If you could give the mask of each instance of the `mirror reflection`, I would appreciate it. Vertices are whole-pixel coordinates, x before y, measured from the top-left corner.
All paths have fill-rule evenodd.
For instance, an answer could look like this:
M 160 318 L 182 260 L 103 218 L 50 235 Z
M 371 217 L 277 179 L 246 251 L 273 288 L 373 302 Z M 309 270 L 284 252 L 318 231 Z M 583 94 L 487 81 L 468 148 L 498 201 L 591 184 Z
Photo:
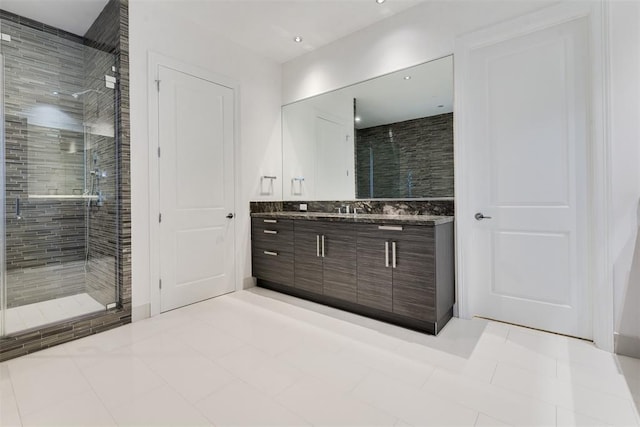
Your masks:
M 285 200 L 326 200 L 390 198 L 448 198 L 454 195 L 453 148 L 453 58 L 450 56 L 399 71 L 351 86 L 294 103 L 283 107 L 283 196 Z

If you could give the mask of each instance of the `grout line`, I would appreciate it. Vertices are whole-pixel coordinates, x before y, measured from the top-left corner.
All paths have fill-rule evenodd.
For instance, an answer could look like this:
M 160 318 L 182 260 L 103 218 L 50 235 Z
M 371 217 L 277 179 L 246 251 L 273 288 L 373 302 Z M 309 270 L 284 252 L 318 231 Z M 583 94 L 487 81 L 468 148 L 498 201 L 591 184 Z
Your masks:
M 18 398 L 15 392 L 15 388 L 12 375 L 8 365 L 5 365 L 11 386 L 11 389 L 14 400 L 14 402 L 19 420 L 22 426 L 24 424 L 22 420 L 22 415 L 20 406 L 18 403 Z
M 497 371 L 498 364 L 501 362 L 497 361 L 496 360 L 493 372 L 491 378 L 489 382 L 489 384 L 495 385 L 493 382 L 495 375 Z
M 480 412 L 478 411 L 476 418 L 473 425 L 476 426 L 478 423 L 480 415 Z

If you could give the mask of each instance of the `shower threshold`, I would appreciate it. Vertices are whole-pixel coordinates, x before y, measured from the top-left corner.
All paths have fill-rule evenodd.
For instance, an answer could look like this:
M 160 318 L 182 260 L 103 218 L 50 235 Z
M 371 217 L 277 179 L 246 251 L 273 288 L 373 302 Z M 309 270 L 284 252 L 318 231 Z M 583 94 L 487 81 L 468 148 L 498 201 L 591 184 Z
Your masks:
M 5 333 L 9 335 L 20 331 L 58 322 L 75 317 L 105 310 L 105 306 L 93 299 L 87 292 L 74 295 L 20 306 L 7 309 L 5 315 Z

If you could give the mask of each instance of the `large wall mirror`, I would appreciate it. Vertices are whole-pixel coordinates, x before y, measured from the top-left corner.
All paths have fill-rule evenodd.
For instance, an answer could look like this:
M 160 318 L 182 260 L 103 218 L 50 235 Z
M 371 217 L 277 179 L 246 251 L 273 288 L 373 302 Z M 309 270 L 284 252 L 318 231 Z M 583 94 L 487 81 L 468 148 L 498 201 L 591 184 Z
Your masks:
M 283 200 L 321 200 L 443 198 L 452 198 L 454 193 L 453 146 L 453 57 L 449 56 L 283 106 Z

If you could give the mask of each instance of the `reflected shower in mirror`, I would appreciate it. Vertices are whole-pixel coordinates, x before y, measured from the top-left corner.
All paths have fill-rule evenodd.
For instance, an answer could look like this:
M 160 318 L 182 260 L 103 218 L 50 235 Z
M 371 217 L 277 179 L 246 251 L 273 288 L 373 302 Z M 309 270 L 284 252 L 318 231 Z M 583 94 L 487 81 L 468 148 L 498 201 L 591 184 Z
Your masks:
M 449 56 L 288 105 L 283 107 L 283 194 L 285 200 L 318 200 L 371 199 L 452 198 L 454 193 L 453 148 L 453 57 Z

